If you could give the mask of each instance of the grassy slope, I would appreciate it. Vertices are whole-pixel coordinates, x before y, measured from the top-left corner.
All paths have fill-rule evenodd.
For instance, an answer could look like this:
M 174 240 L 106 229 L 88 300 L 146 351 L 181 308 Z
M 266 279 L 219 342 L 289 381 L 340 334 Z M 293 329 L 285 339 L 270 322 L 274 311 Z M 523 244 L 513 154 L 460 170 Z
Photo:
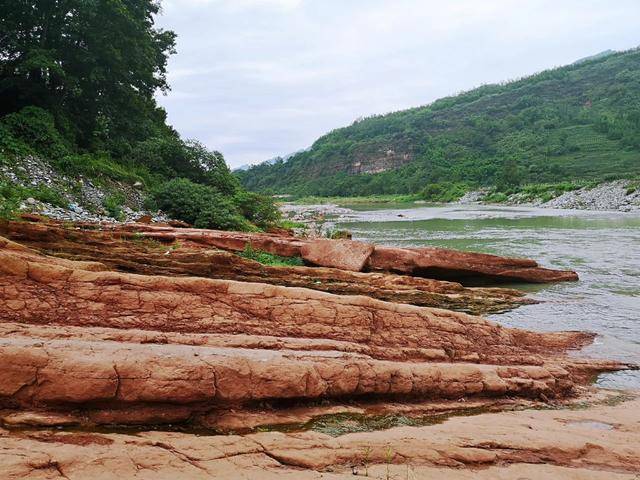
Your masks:
M 503 171 L 505 162 L 510 159 L 517 160 L 519 177 L 523 183 L 557 182 L 568 180 L 601 180 L 618 177 L 633 177 L 640 174 L 640 50 L 635 49 L 548 71 L 503 85 L 489 85 L 452 97 L 441 99 L 427 106 L 370 118 L 331 132 L 317 140 L 310 150 L 297 154 L 287 162 L 258 166 L 237 174 L 243 184 L 250 189 L 302 195 L 357 195 L 415 193 L 430 183 L 447 182 L 462 182 L 472 186 L 496 185 Z M 410 162 L 396 169 L 377 174 L 352 175 L 353 163 L 377 156 L 389 149 L 409 154 Z

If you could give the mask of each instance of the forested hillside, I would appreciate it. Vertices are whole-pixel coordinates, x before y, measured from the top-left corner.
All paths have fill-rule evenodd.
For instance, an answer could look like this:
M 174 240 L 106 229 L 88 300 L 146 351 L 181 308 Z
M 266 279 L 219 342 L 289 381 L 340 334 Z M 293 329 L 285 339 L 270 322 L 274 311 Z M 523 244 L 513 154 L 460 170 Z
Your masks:
M 9 216 L 25 198 L 64 204 L 87 179 L 104 189 L 114 189 L 105 200 L 105 206 L 116 218 L 122 196 L 117 182 L 141 185 L 154 209 L 160 207 L 172 216 L 206 227 L 249 229 L 264 226 L 277 219 L 278 213 L 271 201 L 245 191 L 231 173 L 221 153 L 208 150 L 197 142 L 183 140 L 166 122 L 166 112 L 156 104 L 154 94 L 168 90 L 166 71 L 168 57 L 175 52 L 176 34 L 155 27 L 155 20 L 160 11 L 160 2 L 155 0 L 0 0 L 0 167 L 12 173 L 6 178 L 0 177 L 0 216 Z M 72 179 L 64 188 L 33 182 L 21 161 L 34 156 L 47 163 L 55 172 Z
M 444 184 L 467 188 L 481 186 L 504 188 L 519 184 L 636 177 L 640 172 L 640 49 L 625 52 L 606 54 L 500 85 L 487 85 L 462 94 L 441 99 L 426 106 L 360 120 L 348 127 L 335 130 L 317 140 L 310 149 L 272 165 L 258 165 L 237 174 L 243 185 L 252 190 L 303 195 L 339 196 L 396 193 L 415 193 Z

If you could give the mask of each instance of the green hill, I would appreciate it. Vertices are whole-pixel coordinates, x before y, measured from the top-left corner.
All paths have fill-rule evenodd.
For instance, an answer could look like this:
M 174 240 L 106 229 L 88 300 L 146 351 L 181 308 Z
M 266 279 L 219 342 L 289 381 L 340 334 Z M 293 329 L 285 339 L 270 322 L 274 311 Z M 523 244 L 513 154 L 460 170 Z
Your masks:
M 451 183 L 460 184 L 463 188 L 572 181 L 598 181 L 639 176 L 640 172 L 640 49 L 599 55 L 575 63 L 504 84 L 483 86 L 468 92 L 438 100 L 430 105 L 359 120 L 350 126 L 335 130 L 317 140 L 309 150 L 297 154 L 287 161 L 258 165 L 237 174 L 242 184 L 250 190 L 303 195 L 341 196 L 416 193 L 433 184 Z

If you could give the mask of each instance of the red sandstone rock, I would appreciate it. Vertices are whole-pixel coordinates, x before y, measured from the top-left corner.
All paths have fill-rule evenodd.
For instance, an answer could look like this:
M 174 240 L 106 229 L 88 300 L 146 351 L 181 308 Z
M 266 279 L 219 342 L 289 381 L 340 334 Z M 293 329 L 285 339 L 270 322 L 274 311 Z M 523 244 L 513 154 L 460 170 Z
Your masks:
M 402 427 L 384 431 L 348 434 L 335 438 L 316 432 L 279 433 L 267 432 L 248 435 L 201 435 L 159 431 L 134 434 L 50 431 L 27 431 L 20 433 L 0 429 L 0 470 L 6 480 L 67 478 L 71 480 L 100 479 L 247 479 L 344 480 L 362 477 L 383 479 L 504 480 L 531 479 L 576 480 L 633 480 L 640 469 L 640 433 L 634 426 L 640 422 L 640 401 L 630 400 L 625 402 L 574 410 L 549 410 L 508 412 L 451 418 L 442 424 L 422 427 Z
M 68 229 L 56 224 L 41 225 L 25 222 L 8 222 L 0 225 L 0 231 L 9 237 L 44 252 L 60 257 L 81 260 L 99 260 L 114 270 L 151 275 L 187 275 L 310 288 L 331 293 L 350 295 L 364 295 L 381 300 L 450 309 L 472 313 L 501 312 L 533 301 L 517 290 L 492 288 L 465 288 L 456 283 L 381 272 L 361 273 L 331 268 L 311 267 L 276 267 L 263 265 L 222 250 L 212 250 L 200 245 L 173 245 L 169 248 L 155 242 L 124 238 L 113 232 L 87 229 Z
M 185 228 L 185 236 L 168 227 L 151 227 L 152 238 L 189 243 L 189 251 L 174 255 L 170 247 L 156 246 L 162 255 L 139 248 L 139 260 L 123 254 L 103 233 L 87 234 L 87 227 L 70 232 L 41 223 L 14 233 L 28 237 L 33 245 L 63 246 L 85 261 L 49 256 L 0 237 L 0 423 L 5 427 L 31 427 L 28 431 L 0 429 L 0 469 L 3 479 L 170 478 L 242 478 L 343 479 L 365 471 L 373 478 L 513 478 L 633 478 L 639 467 L 638 402 L 627 397 L 607 399 L 606 406 L 577 411 L 565 410 L 528 411 L 453 418 L 441 425 L 349 434 L 335 438 L 312 431 L 255 433 L 247 435 L 201 435 L 147 431 L 131 435 L 95 433 L 96 425 L 149 425 L 182 423 L 207 428 L 233 425 L 255 427 L 264 417 L 289 422 L 345 410 L 333 403 L 354 398 L 361 403 L 350 408 L 412 413 L 418 402 L 448 403 L 481 407 L 500 402 L 521 407 L 537 399 L 562 405 L 566 398 L 582 392 L 594 374 L 626 367 L 620 363 L 565 356 L 565 350 L 587 344 L 593 336 L 577 332 L 539 333 L 501 327 L 482 318 L 446 310 L 385 302 L 362 296 L 336 295 L 307 289 L 191 276 L 175 277 L 202 268 L 202 246 L 218 242 L 233 250 L 255 237 L 211 234 Z M 359 279 L 361 290 L 368 281 L 381 293 L 384 282 L 456 296 L 469 301 L 472 290 L 456 285 L 374 273 L 342 272 L 344 282 Z M 274 248 L 302 248 L 304 244 L 264 235 L 257 240 Z M 493 263 L 507 269 L 535 269 L 529 262 L 500 259 Z M 138 226 L 110 230 L 110 234 L 138 240 Z M 399 257 L 408 267 L 429 264 L 419 257 Z M 297 281 L 317 270 L 327 275 L 337 270 L 307 268 Z M 149 274 L 108 271 L 114 265 Z M 67 432 L 45 430 L 54 426 L 84 429 Z M 464 272 L 480 271 L 480 265 L 463 266 Z M 610 429 L 588 427 L 595 420 Z M 103 255 L 91 255 L 102 244 Z M 169 275 L 156 275 L 158 268 Z
M 541 283 L 563 281 L 574 281 L 578 279 L 576 272 L 554 270 L 541 267 L 533 260 L 508 258 L 492 255 L 435 248 L 403 248 L 376 246 L 369 259 L 369 269 L 408 274 L 423 277 L 463 281 L 472 280 L 511 282 L 515 281 Z M 178 229 L 149 225 L 129 224 L 120 226 L 106 225 L 101 228 L 117 233 L 147 237 L 164 243 L 181 242 L 189 242 L 234 251 L 241 251 L 249 244 L 252 248 L 287 257 L 301 256 L 303 247 L 311 241 L 292 237 L 257 233 L 231 232 L 195 229 Z M 343 240 L 333 240 L 333 242 L 346 242 Z
M 301 249 L 301 255 L 304 260 L 312 264 L 327 267 L 331 267 L 343 270 L 359 272 L 363 270 L 374 250 L 374 245 L 365 243 L 347 240 L 340 240 L 318 239 L 306 243 Z
M 10 242 L 0 246 L 0 297 L 9 307 L 2 316 L 5 321 L 45 324 L 112 327 L 199 333 L 238 333 L 327 339 L 356 342 L 369 346 L 377 358 L 390 358 L 465 361 L 489 361 L 499 358 L 503 361 L 519 363 L 532 361 L 531 355 L 566 349 L 590 341 L 591 335 L 572 333 L 542 334 L 500 327 L 483 319 L 451 311 L 382 302 L 365 297 L 339 296 L 310 290 L 203 278 L 177 278 L 90 271 L 104 266 L 80 262 L 74 269 L 74 262 L 37 255 L 34 251 L 12 249 Z
M 431 278 L 464 280 L 469 279 L 487 279 L 541 283 L 579 280 L 576 272 L 553 270 L 539 267 L 535 261 L 526 259 L 505 258 L 493 255 L 457 251 L 438 248 L 425 248 L 405 249 L 393 247 L 377 246 L 369 260 L 370 269 L 403 273 Z

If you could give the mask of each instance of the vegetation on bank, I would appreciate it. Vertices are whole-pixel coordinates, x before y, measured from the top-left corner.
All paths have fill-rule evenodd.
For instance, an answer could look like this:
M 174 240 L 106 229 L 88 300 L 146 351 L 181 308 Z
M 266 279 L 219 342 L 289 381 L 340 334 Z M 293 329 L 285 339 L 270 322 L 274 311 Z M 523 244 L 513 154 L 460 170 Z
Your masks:
M 312 196 L 304 196 L 292 199 L 297 204 L 311 205 L 316 204 L 340 204 L 347 205 L 370 204 L 406 203 L 423 199 L 418 195 L 371 195 L 367 196 L 360 196 L 340 197 L 336 196 L 332 197 Z
M 256 261 L 262 264 L 270 266 L 303 266 L 304 263 L 301 257 L 285 257 L 273 254 L 260 250 L 255 249 L 249 244 L 247 244 L 244 250 L 237 255 L 239 255 L 244 258 Z
M 465 185 L 467 190 L 493 186 L 503 193 L 520 185 L 560 183 L 566 181 L 603 181 L 640 175 L 640 49 L 630 51 L 601 56 L 504 84 L 488 85 L 454 96 L 441 99 L 427 106 L 359 120 L 348 127 L 335 130 L 317 140 L 309 150 L 298 153 L 288 160 L 254 166 L 236 174 L 247 189 L 263 192 L 325 197 L 403 194 L 421 194 L 430 199 L 455 198 Z M 389 162 L 388 171 L 372 174 L 356 174 L 373 158 L 380 162 Z M 445 188 L 434 186 L 448 184 Z
M 98 185 L 111 185 L 115 182 L 139 183 L 149 198 L 149 205 L 170 208 L 169 215 L 205 227 L 253 230 L 277 223 L 279 215 L 271 198 L 247 192 L 231 173 L 221 153 L 209 150 L 196 141 L 183 140 L 166 121 L 166 112 L 155 102 L 154 94 L 168 90 L 166 71 L 168 57 L 175 52 L 175 33 L 155 27 L 155 17 L 160 11 L 160 2 L 153 0 L 109 0 L 56 2 L 36 0 L 29 2 L 0 2 L 0 28 L 3 33 L 0 45 L 0 164 L 15 165 L 21 158 L 33 156 L 43 159 L 59 174 L 75 178 L 83 177 Z M 28 197 L 62 206 L 66 203 L 59 193 L 20 187 L 0 179 L 0 215 L 9 216 Z M 117 190 L 104 200 L 104 209 L 117 219 L 121 214 L 123 199 Z

